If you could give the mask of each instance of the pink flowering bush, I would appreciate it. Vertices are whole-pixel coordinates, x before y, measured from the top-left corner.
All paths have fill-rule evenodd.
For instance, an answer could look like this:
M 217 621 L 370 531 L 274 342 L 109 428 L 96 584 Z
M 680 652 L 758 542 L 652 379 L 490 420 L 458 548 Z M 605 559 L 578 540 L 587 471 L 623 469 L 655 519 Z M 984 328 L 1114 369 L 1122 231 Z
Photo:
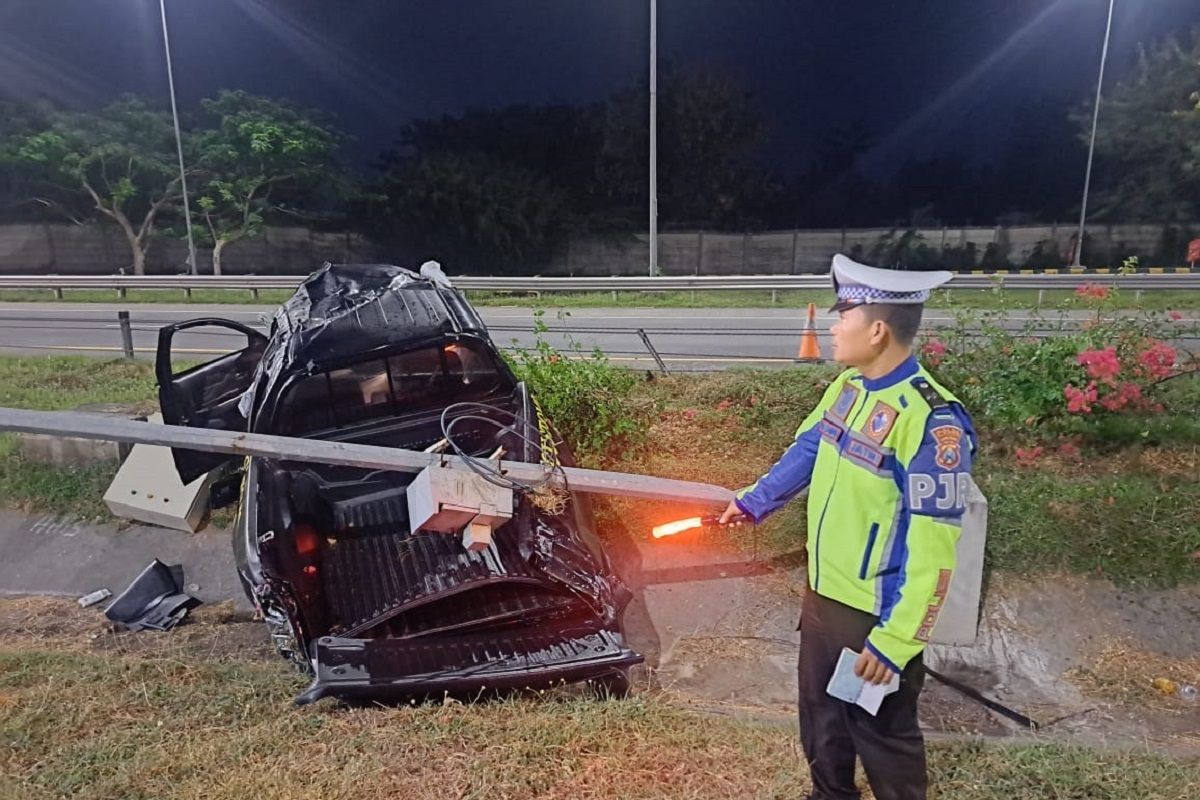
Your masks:
M 947 351 L 946 345 L 939 339 L 935 337 L 923 344 L 921 351 L 922 359 L 925 364 L 931 367 L 936 367 L 940 365 Z
M 1158 411 L 1162 408 L 1147 397 L 1147 391 L 1152 384 L 1174 375 L 1177 351 L 1162 341 L 1150 340 L 1142 343 L 1140 347 L 1131 347 L 1129 342 L 1122 342 L 1124 354 L 1118 354 L 1118 346 L 1110 345 L 1101 349 L 1082 350 L 1076 359 L 1088 378 L 1086 385 L 1078 386 L 1069 381 L 1063 389 L 1067 412 L 1071 414 L 1091 414 L 1099 410 L 1110 412 L 1137 411 Z
M 1044 447 L 1039 445 L 1029 448 L 1016 447 L 1014 450 L 1017 462 L 1021 466 L 1034 466 L 1044 454 Z
M 1138 355 L 1138 361 L 1134 371 L 1144 377 L 1162 380 L 1171 375 L 1177 359 L 1177 351 L 1173 348 L 1160 341 L 1156 341 L 1149 347 Z
M 1098 312 L 1084 321 L 1033 317 L 1022 330 L 1013 330 L 1002 312 L 965 312 L 958 316 L 958 327 L 925 339 L 920 351 L 923 363 L 945 384 L 954 390 L 974 413 L 991 425 L 1049 432 L 1099 433 L 1103 437 L 1114 431 L 1146 430 L 1152 417 L 1164 411 L 1163 399 L 1174 396 L 1169 387 L 1186 387 L 1173 378 L 1200 370 L 1196 355 L 1175 349 L 1169 342 L 1200 334 L 1200 328 L 1162 315 L 1107 313 L 1114 290 L 1099 284 L 1083 284 L 1075 293 Z M 1030 449 L 1023 460 L 1038 458 Z M 1162 391 L 1158 385 L 1171 381 Z
M 1096 302 L 1108 300 L 1112 293 L 1111 287 L 1093 283 L 1085 283 L 1076 288 L 1075 292 L 1078 297 L 1086 301 L 1092 301 Z

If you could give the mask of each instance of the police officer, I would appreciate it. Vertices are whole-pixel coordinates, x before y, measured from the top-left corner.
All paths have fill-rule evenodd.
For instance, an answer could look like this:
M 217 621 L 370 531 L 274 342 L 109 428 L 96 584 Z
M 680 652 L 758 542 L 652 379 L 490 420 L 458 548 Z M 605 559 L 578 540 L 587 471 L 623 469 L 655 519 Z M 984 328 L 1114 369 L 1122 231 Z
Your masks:
M 834 359 L 848 368 L 833 381 L 818 405 L 799 427 L 793 444 L 760 480 L 739 492 L 721 518 L 726 523 L 745 518 L 759 522 L 808 489 L 808 587 L 802 609 L 799 666 L 800 734 L 814 789 L 812 797 L 827 800 L 859 797 L 854 778 L 857 755 L 877 800 L 925 798 L 927 785 L 924 743 L 917 719 L 917 700 L 923 684 L 922 655 L 948 591 L 968 489 L 976 435 L 963 405 L 925 371 L 913 355 L 913 343 L 930 290 L 952 278 L 949 272 L 903 272 L 869 267 L 837 254 L 831 270 L 839 319 L 832 327 Z M 843 648 L 858 652 L 854 673 L 870 683 L 883 683 L 899 672 L 899 690 L 885 699 L 876 716 L 825 692 Z

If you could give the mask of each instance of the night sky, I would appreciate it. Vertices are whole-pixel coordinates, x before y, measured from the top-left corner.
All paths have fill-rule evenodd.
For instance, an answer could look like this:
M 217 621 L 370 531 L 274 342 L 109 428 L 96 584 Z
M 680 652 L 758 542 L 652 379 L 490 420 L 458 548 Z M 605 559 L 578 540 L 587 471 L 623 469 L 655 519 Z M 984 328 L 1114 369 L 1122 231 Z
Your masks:
M 1107 7 L 1107 0 L 896 0 L 868 2 L 821 0 L 659 0 L 660 65 L 682 70 L 705 67 L 730 74 L 755 95 L 772 126 L 761 155 L 783 171 L 803 168 L 828 130 L 858 121 L 879 141 L 865 166 L 882 171 L 904 158 L 959 152 L 983 160 L 1003 141 L 1011 114 L 1024 103 L 1048 97 L 1066 104 L 1085 100 L 1094 89 Z M 649 0 L 167 0 L 178 95 L 184 111 L 221 88 L 243 89 L 329 110 L 355 139 L 354 152 L 364 163 L 392 142 L 399 127 L 410 118 L 518 103 L 589 102 L 646 80 Z M 131 91 L 167 102 L 158 0 L 5 0 L 0 6 L 0 99 L 48 99 L 64 106 L 89 108 Z M 1139 44 L 1200 25 L 1198 0 L 1118 0 L 1108 80 L 1128 72 Z

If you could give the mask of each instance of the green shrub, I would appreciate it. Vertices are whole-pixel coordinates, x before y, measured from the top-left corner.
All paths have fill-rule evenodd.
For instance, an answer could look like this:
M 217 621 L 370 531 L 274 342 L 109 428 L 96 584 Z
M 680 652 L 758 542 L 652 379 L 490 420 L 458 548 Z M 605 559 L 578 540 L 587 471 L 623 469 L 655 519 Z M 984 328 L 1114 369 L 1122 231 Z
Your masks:
M 630 394 L 638 379 L 636 373 L 614 366 L 598 348 L 586 353 L 578 343 L 571 339 L 567 352 L 561 352 L 544 339 L 548 329 L 543 319 L 544 312 L 535 312 L 534 329 L 538 339 L 533 349 L 516 348 L 509 357 L 516 374 L 529 385 L 540 406 L 585 465 L 597 465 L 612 447 L 638 447 L 645 439 L 644 415 L 631 403 Z
M 1192 393 L 1175 391 L 1174 380 L 1198 369 L 1194 357 L 1168 346 L 1167 341 L 1189 335 L 1177 321 L 1145 313 L 1127 314 L 1111 313 L 1118 301 L 1115 290 L 1087 283 L 1059 310 L 1092 309 L 1096 314 L 1081 325 L 1055 317 L 1035 316 L 1017 330 L 1005 329 L 1006 304 L 994 311 L 958 315 L 956 325 L 939 337 L 926 338 L 921 348 L 924 363 L 936 376 L 954 390 L 977 417 L 997 427 L 1039 427 L 1053 433 L 1070 432 L 1096 435 L 1109 431 L 1134 428 L 1145 430 L 1197 411 L 1186 400 Z

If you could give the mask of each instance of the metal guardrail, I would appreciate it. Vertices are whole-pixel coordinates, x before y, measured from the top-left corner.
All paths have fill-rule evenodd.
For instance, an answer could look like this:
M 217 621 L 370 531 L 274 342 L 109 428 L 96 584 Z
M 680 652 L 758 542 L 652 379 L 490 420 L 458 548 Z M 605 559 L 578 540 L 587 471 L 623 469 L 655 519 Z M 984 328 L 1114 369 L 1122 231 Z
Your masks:
M 191 450 L 415 473 L 435 464 L 466 470 L 470 468 L 461 458 L 381 446 L 156 424 L 101 415 L 76 412 L 55 412 L 0 408 L 0 431 L 7 431 L 183 448 Z M 561 469 L 571 490 L 644 499 L 665 500 L 724 507 L 734 496 L 729 489 L 709 484 L 608 471 L 567 467 Z M 516 481 L 532 484 L 546 479 L 549 469 L 539 464 L 505 460 L 497 462 L 497 468 Z
M 687 291 L 722 290 L 823 290 L 829 288 L 829 277 L 824 275 L 747 275 L 743 276 L 565 277 L 460 276 L 450 279 L 461 290 L 506 292 Z M 270 276 L 151 275 L 147 276 L 108 275 L 0 275 L 0 289 L 36 289 L 60 292 L 67 289 L 107 289 L 122 293 L 130 289 L 163 289 L 190 290 L 223 289 L 257 291 L 269 289 L 294 289 L 305 276 L 296 275 Z M 1200 272 L 1169 274 L 1042 273 L 1038 274 L 957 274 L 948 285 L 949 289 L 987 289 L 999 286 L 1015 289 L 1073 289 L 1082 282 L 1095 282 L 1133 290 L 1200 289 Z

